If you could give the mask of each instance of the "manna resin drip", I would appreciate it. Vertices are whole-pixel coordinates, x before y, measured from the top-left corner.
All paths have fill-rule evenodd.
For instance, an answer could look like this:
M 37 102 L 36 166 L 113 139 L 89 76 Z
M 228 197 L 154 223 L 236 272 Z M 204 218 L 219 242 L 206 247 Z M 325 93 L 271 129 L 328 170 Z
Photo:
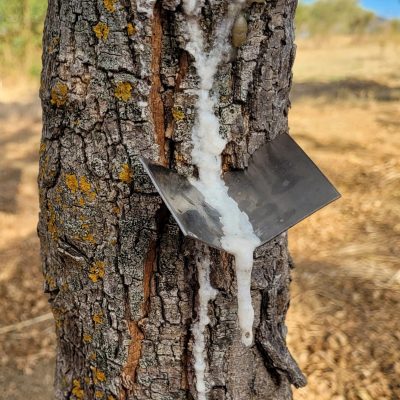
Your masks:
M 190 0 L 185 0 L 184 7 L 187 17 L 187 26 L 188 40 L 187 49 L 194 58 L 195 66 L 200 80 L 196 103 L 197 119 L 192 132 L 192 140 L 193 144 L 192 157 L 194 164 L 198 167 L 199 179 L 192 179 L 192 183 L 203 195 L 207 203 L 219 212 L 224 235 L 221 241 L 222 247 L 227 251 L 235 256 L 235 263 L 238 292 L 238 316 L 243 345 L 250 346 L 254 340 L 252 330 L 254 318 L 254 311 L 252 306 L 250 288 L 254 249 L 260 244 L 260 240 L 255 234 L 247 215 L 240 210 L 236 202 L 229 196 L 227 187 L 222 178 L 221 161 L 221 154 L 226 145 L 226 141 L 219 134 L 220 123 L 213 110 L 217 105 L 217 99 L 211 95 L 215 76 L 218 66 L 229 53 L 231 46 L 228 40 L 234 24 L 246 1 L 237 1 L 230 4 L 224 21 L 217 30 L 215 42 L 210 52 L 206 54 L 202 31 L 198 21 L 201 8 L 201 2 Z M 197 342 L 204 343 L 204 336 L 200 334 L 195 334 L 195 363 L 204 366 L 204 347 Z M 199 399 L 205 399 L 204 371 L 201 373 L 195 368 L 198 387 Z M 201 293 L 208 290 L 204 286 L 204 279 L 199 279 L 201 301 Z M 199 361 L 198 348 L 202 348 L 203 361 Z M 199 306 L 204 307 L 204 303 Z

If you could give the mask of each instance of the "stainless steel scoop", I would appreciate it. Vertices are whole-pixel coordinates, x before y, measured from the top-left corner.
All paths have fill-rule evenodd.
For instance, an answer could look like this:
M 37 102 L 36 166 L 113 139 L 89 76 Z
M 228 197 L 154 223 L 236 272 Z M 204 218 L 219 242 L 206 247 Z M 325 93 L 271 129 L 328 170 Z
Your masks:
M 289 135 L 283 134 L 259 148 L 250 159 L 248 169 L 237 171 L 231 171 L 224 174 L 223 178 L 228 188 L 229 195 L 236 201 L 241 211 L 245 212 L 253 226 L 255 234 L 260 238 L 262 244 L 267 242 L 321 208 L 340 197 L 339 193 L 311 160 Z M 169 169 L 154 163 L 147 159 L 141 158 L 142 163 L 160 195 L 176 220 L 184 235 L 197 239 L 213 247 L 221 249 L 221 239 L 223 235 L 219 214 L 213 207 L 206 203 L 202 194 L 189 182 L 187 178 Z

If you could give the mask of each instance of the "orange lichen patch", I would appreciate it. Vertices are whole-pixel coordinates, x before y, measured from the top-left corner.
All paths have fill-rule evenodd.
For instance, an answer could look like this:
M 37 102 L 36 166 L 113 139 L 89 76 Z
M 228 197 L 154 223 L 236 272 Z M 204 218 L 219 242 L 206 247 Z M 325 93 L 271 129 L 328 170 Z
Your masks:
M 65 83 L 59 82 L 57 82 L 53 87 L 50 94 L 51 96 L 51 104 L 56 106 L 59 107 L 63 106 L 66 102 L 68 97 L 68 87 Z
M 104 372 L 99 369 L 95 368 L 93 368 L 93 377 L 94 381 L 96 384 L 100 382 L 105 382 L 106 380 L 106 376 Z
M 46 144 L 42 142 L 40 145 L 39 152 L 40 156 L 42 154 L 46 151 Z
M 96 195 L 95 191 L 92 190 L 92 186 L 91 184 L 86 177 L 87 176 L 83 176 L 79 178 L 79 185 L 80 189 L 85 195 L 89 197 L 89 199 L 93 201 L 96 197 Z
M 93 30 L 96 35 L 97 38 L 99 39 L 103 39 L 103 41 L 106 41 L 108 37 L 109 33 L 109 28 L 106 23 L 100 22 L 95 26 L 94 25 Z
M 92 319 L 95 323 L 96 324 L 102 324 L 103 322 L 103 313 L 101 312 L 97 313 L 95 313 L 92 318 Z
M 185 114 L 183 112 L 180 108 L 174 107 L 172 110 L 172 115 L 175 121 L 181 121 L 185 118 Z
M 79 178 L 79 186 L 82 192 L 87 193 L 91 191 L 91 185 L 90 183 L 85 176 L 83 176 Z
M 132 35 L 136 34 L 137 30 L 135 26 L 131 23 L 128 23 L 127 28 L 127 32 L 129 36 L 134 36 Z
M 107 397 L 107 400 L 116 400 L 114 396 L 110 395 Z
M 83 341 L 86 343 L 91 343 L 93 338 L 92 337 L 90 334 L 84 334 L 83 337 Z
M 87 234 L 82 237 L 82 240 L 90 243 L 96 243 L 94 237 L 92 233 L 89 233 Z
M 119 215 L 121 211 L 119 207 L 118 206 L 114 206 L 113 209 L 112 208 L 114 214 Z
M 129 82 L 118 82 L 116 86 L 114 94 L 116 98 L 122 101 L 127 102 L 132 96 L 132 90 L 133 88 L 131 83 Z
M 83 207 L 85 205 L 85 201 L 84 201 L 83 197 L 79 197 L 78 200 L 78 202 L 79 206 Z
M 95 392 L 95 398 L 98 399 L 102 399 L 104 396 L 104 392 L 97 390 Z
M 115 5 L 117 1 L 118 0 L 103 0 L 104 8 L 105 6 L 106 10 L 112 13 L 116 11 Z
M 90 267 L 90 271 L 88 275 L 91 280 L 95 283 L 99 281 L 98 280 L 103 278 L 105 274 L 105 263 L 102 261 L 97 261 Z
M 65 177 L 65 182 L 67 187 L 74 193 L 78 190 L 78 180 L 75 174 L 66 174 Z
M 133 176 L 133 172 L 132 170 L 127 163 L 123 163 L 125 164 L 122 164 L 121 170 L 119 173 L 119 179 L 123 182 L 128 184 L 132 182 Z
M 84 391 L 81 387 L 81 384 L 79 380 L 78 379 L 74 379 L 73 382 L 72 394 L 77 398 L 75 399 L 79 399 L 79 400 L 84 398 Z

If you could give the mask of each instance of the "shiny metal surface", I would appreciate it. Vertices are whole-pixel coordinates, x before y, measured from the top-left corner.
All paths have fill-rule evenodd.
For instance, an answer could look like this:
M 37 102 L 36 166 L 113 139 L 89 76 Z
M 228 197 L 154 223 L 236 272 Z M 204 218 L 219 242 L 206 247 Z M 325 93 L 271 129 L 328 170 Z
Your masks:
M 231 171 L 224 174 L 224 179 L 229 189 L 229 194 L 238 204 L 240 209 L 248 215 L 256 234 L 263 243 L 267 242 L 321 208 L 340 197 L 339 193 L 329 181 L 291 137 L 285 134 L 265 144 L 254 153 L 249 162 L 249 167 L 242 171 Z M 204 242 L 213 247 L 221 249 L 221 239 L 223 234 L 218 212 L 204 201 L 203 195 L 184 177 L 162 166 L 156 164 L 146 159 L 140 158 L 143 166 L 184 234 Z

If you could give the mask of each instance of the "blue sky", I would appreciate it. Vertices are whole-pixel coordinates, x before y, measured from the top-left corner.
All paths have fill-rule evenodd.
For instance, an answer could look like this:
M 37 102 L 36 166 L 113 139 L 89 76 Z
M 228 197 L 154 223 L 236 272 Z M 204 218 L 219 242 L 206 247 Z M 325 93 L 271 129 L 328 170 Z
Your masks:
M 383 17 L 389 18 L 400 17 L 400 0 L 361 0 L 360 3 L 364 8 L 374 11 L 377 14 Z M 315 0 L 305 0 L 306 3 L 309 3 Z
M 400 17 L 400 0 L 361 0 L 360 4 L 361 3 L 363 7 L 371 10 L 381 16 L 390 18 L 391 17 Z

